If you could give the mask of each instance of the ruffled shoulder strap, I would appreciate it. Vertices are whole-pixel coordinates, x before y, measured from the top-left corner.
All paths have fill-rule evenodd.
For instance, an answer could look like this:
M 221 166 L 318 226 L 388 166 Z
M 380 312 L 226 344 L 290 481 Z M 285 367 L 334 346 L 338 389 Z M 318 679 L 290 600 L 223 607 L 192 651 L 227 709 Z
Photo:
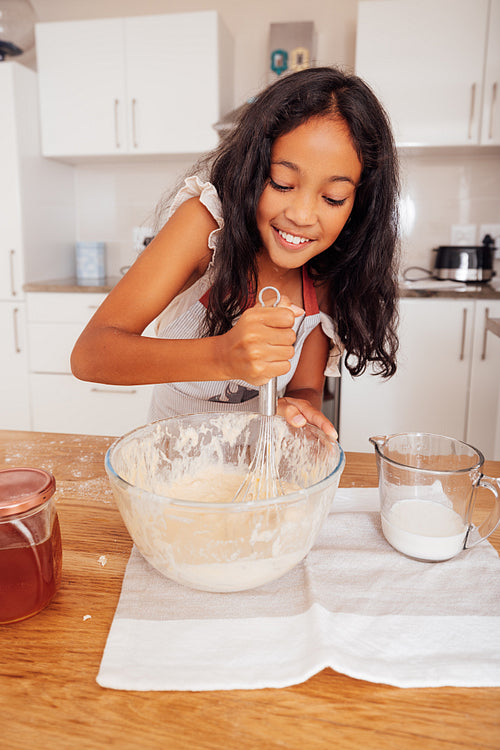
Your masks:
M 344 348 L 337 331 L 331 316 L 320 310 L 320 324 L 323 331 L 330 341 L 329 354 L 327 364 L 324 372 L 324 376 L 337 377 L 341 376 L 339 367 Z
M 217 223 L 218 227 L 209 234 L 208 245 L 212 252 L 212 257 L 203 275 L 193 284 L 175 297 L 156 320 L 155 329 L 157 335 L 161 335 L 161 331 L 170 323 L 188 310 L 192 304 L 199 300 L 212 284 L 212 272 L 217 245 L 217 236 L 224 225 L 220 199 L 214 186 L 209 182 L 203 182 L 196 174 L 185 179 L 184 183 L 175 196 L 169 208 L 167 219 L 171 217 L 183 202 L 193 197 L 199 197 L 201 203 L 206 207 Z
M 200 201 L 207 209 L 217 223 L 218 227 L 210 233 L 208 241 L 209 248 L 215 252 L 217 244 L 218 235 L 224 224 L 222 213 L 221 201 L 215 188 L 211 183 L 202 181 L 196 174 L 185 179 L 183 185 L 176 194 L 168 212 L 168 218 L 170 218 L 180 205 L 187 200 L 193 197 L 199 197 Z

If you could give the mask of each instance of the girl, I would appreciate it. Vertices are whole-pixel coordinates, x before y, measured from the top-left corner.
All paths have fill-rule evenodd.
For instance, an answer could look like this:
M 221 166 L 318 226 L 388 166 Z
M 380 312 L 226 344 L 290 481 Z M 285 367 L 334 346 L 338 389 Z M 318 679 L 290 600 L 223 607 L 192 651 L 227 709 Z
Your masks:
M 79 338 L 72 353 L 72 372 L 80 379 L 109 384 L 156 384 L 149 417 L 153 420 L 177 414 L 234 409 L 258 411 L 258 386 L 277 376 L 279 413 L 296 427 L 310 422 L 336 437 L 334 426 L 320 413 L 325 374 L 338 374 L 337 361 L 344 350 L 346 367 L 353 376 L 362 373 L 370 361 L 385 378 L 396 370 L 397 216 L 398 177 L 394 145 L 386 115 L 373 93 L 359 78 L 325 66 L 292 73 L 268 87 L 242 114 L 238 123 L 215 150 L 199 163 L 197 173 L 186 180 L 170 206 L 167 222 L 104 301 Z M 278 307 L 255 304 L 260 289 L 272 285 L 282 293 Z M 157 317 L 157 338 L 140 336 L 148 324 Z

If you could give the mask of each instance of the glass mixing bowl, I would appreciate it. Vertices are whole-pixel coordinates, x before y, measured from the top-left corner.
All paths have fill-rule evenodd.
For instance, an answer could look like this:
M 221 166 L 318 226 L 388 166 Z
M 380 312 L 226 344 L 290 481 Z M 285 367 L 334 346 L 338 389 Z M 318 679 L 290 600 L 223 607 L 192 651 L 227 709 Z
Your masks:
M 294 429 L 281 417 L 273 417 L 274 447 L 280 480 L 288 487 L 299 487 L 282 496 L 248 502 L 230 502 L 251 463 L 259 432 L 261 415 L 251 413 L 211 413 L 164 419 L 136 429 L 115 441 L 106 453 L 105 466 L 120 513 L 136 546 L 150 564 L 169 579 L 196 589 L 217 592 L 240 591 L 256 587 L 279 578 L 300 562 L 310 550 L 331 507 L 345 462 L 342 448 L 313 425 Z

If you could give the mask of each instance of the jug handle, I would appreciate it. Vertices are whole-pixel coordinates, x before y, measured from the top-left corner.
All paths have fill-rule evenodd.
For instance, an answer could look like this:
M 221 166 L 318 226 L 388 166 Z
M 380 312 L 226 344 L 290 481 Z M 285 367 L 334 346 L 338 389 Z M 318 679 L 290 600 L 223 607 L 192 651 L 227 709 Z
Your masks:
M 464 546 L 465 549 L 471 548 L 490 536 L 496 529 L 500 522 L 500 479 L 482 475 L 478 483 L 479 486 L 489 489 L 494 494 L 494 505 L 491 511 L 485 520 L 477 527 L 474 541 L 469 541 L 470 532 L 472 525 L 469 529 Z

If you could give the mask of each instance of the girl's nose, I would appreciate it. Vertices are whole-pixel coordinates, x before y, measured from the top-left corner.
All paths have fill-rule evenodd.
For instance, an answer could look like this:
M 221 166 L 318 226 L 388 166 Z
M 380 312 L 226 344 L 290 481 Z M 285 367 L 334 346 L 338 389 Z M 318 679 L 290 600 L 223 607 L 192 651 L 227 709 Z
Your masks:
M 308 226 L 314 224 L 317 219 L 316 206 L 315 197 L 304 191 L 294 191 L 289 194 L 290 200 L 285 210 L 285 216 L 298 226 Z

